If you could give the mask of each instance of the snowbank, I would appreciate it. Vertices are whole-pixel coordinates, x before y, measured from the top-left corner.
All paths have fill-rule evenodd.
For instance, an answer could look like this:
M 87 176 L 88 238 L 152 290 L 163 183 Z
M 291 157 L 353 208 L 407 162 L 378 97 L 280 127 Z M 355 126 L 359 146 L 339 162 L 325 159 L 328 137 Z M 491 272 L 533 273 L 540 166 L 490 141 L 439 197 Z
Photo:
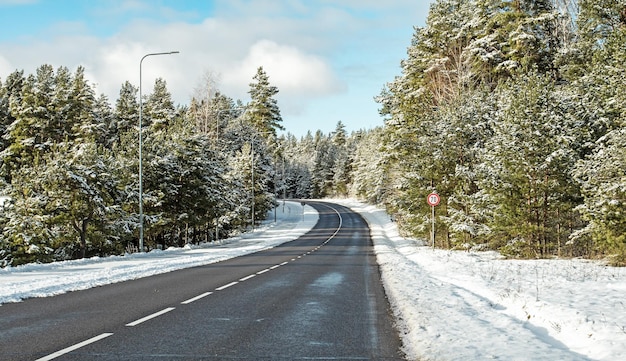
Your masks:
M 86 259 L 45 264 L 31 264 L 10 268 L 0 269 L 0 304 L 10 302 L 18 302 L 24 299 L 34 297 L 44 297 L 153 275 L 216 262 L 273 247 L 277 245 L 297 238 L 309 231 L 317 223 L 318 213 L 308 205 L 303 208 L 298 202 L 286 202 L 284 210 L 281 203 L 277 209 L 277 222 L 273 223 L 274 217 L 273 210 L 268 216 L 268 220 L 254 231 L 216 243 L 212 243 L 195 246 L 189 245 L 183 248 L 171 248 L 163 251 L 155 250 L 151 252 L 101 258 L 96 257 Z
M 597 262 L 582 260 L 504 260 L 495 252 L 470 252 L 435 250 L 418 241 L 400 237 L 396 226 L 384 210 L 352 200 L 333 200 L 360 213 L 369 223 L 385 288 L 393 308 L 404 343 L 404 350 L 411 360 L 485 360 L 489 359 L 512 360 L 626 360 L 626 269 L 607 267 Z

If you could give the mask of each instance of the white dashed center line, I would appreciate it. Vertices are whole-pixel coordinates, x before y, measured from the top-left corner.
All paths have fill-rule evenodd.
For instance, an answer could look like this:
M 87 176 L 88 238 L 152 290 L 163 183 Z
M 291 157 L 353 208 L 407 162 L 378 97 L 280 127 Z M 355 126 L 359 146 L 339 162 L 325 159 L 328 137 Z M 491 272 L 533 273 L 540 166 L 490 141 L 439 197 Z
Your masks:
M 228 284 L 222 286 L 218 288 L 216 288 L 216 291 L 220 291 L 230 287 L 239 283 L 238 281 L 233 281 L 235 282 L 232 282 Z
M 180 303 L 183 304 L 188 304 L 198 300 L 207 296 L 213 293 L 211 292 L 206 292 L 197 296 L 182 302 Z
M 126 324 L 126 326 L 132 327 L 147 321 L 153 318 L 157 317 L 166 313 L 174 310 L 176 308 L 172 307 L 170 307 L 165 309 L 147 316 L 130 323 Z
M 48 361 L 68 353 L 90 344 L 110 336 L 114 333 L 104 333 L 99 335 L 79 343 L 61 350 L 44 357 L 38 359 L 35 361 Z

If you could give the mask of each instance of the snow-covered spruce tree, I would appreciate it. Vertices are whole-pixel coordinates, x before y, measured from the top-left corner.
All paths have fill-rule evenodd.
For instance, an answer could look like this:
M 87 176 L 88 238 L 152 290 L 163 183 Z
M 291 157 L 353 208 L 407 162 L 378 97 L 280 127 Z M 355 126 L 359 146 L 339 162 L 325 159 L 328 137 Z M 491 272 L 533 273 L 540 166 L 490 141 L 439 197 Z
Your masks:
M 571 242 L 580 248 L 586 246 L 590 248 L 590 254 L 608 254 L 611 258 L 613 265 L 626 266 L 626 219 L 624 215 L 626 211 L 626 171 L 626 146 L 626 127 L 611 132 L 601 139 L 597 148 L 594 153 L 579 164 L 576 171 L 577 180 L 581 183 L 585 202 L 579 208 L 588 225 L 572 235 Z
M 127 132 L 132 132 L 136 135 L 138 125 L 139 113 L 139 103 L 137 98 L 138 88 L 132 85 L 130 82 L 126 81 L 122 85 L 119 92 L 119 96 L 116 101 L 114 112 L 114 118 L 109 127 L 108 131 L 107 142 L 110 147 L 113 147 L 120 144 L 122 138 Z
M 567 75 L 572 80 L 583 76 L 589 72 L 592 66 L 594 54 L 599 50 L 601 50 L 608 39 L 625 26 L 626 22 L 626 1 L 622 0 L 577 0 L 579 12 L 576 17 L 576 33 L 575 40 L 564 50 L 560 60 L 561 66 L 561 72 Z
M 493 134 L 487 141 L 480 158 L 478 183 L 481 189 L 488 197 L 488 203 L 493 206 L 493 218 L 488 224 L 492 231 L 493 241 L 507 243 L 495 245 L 505 254 L 516 257 L 543 257 L 559 253 L 578 221 L 578 215 L 574 208 L 580 202 L 578 186 L 573 180 L 571 174 L 578 157 L 574 148 L 576 137 L 576 122 L 571 113 L 572 95 L 560 90 L 550 76 L 531 73 L 510 81 L 498 91 L 498 117 L 492 124 Z
M 478 156 L 487 141 L 492 135 L 492 121 L 496 111 L 493 99 L 488 90 L 480 89 L 467 92 L 464 96 L 438 108 L 437 115 L 436 135 L 431 140 L 430 148 L 436 148 L 431 161 L 441 163 L 445 172 L 438 189 L 446 201 L 438 210 L 440 223 L 439 227 L 444 232 L 439 232 L 446 247 L 468 249 L 487 242 L 490 231 L 487 220 L 492 216 L 489 206 L 485 207 L 483 196 L 477 183 Z
M 337 149 L 330 138 L 322 132 L 318 130 L 315 135 L 314 161 L 313 168 L 311 169 L 313 185 L 312 193 L 312 197 L 317 198 L 332 196 L 333 188 L 333 168 L 334 168 L 337 156 Z
M 208 240 L 208 232 L 214 228 L 210 225 L 219 215 L 219 204 L 222 196 L 226 191 L 221 175 L 222 171 L 222 163 L 217 160 L 209 139 L 206 134 L 196 132 L 193 124 L 183 117 L 179 116 L 170 121 L 167 129 L 148 133 L 146 139 L 145 178 L 145 206 L 147 218 L 149 246 L 158 244 L 166 246 L 200 242 Z
M 380 150 L 382 142 L 383 132 L 383 128 L 376 128 L 369 131 L 359 131 L 356 135 L 357 140 L 352 167 L 351 176 L 353 181 L 350 185 L 350 195 L 367 201 L 374 204 L 383 204 L 388 190 L 388 185 L 387 172 L 385 167 L 386 159 L 385 153 Z
M 48 194 L 48 202 L 45 208 L 46 213 L 50 215 L 50 225 L 57 235 L 55 245 L 55 259 L 82 258 L 86 256 L 116 254 L 121 253 L 123 247 L 118 241 L 124 238 L 123 222 L 119 221 L 125 217 L 120 206 L 121 195 L 119 191 L 119 181 L 112 171 L 115 165 L 112 153 L 96 144 L 92 139 L 76 144 L 69 149 L 60 149 L 50 154 L 46 162 L 43 184 L 44 191 Z
M 345 125 L 340 121 L 336 125 L 336 130 L 332 133 L 332 143 L 334 147 L 336 155 L 334 164 L 331 170 L 333 175 L 333 182 L 332 195 L 336 197 L 346 197 L 348 194 L 348 188 L 352 181 L 351 177 L 352 159 L 352 155 L 355 151 L 355 147 L 351 137 L 348 139 L 345 129 Z
M 277 146 L 272 135 L 259 133 L 254 125 L 244 120 L 229 128 L 226 137 L 231 145 L 236 145 L 230 155 L 229 163 L 229 178 L 233 184 L 240 184 L 238 193 L 245 196 L 244 202 L 239 204 L 238 208 L 242 211 L 247 207 L 248 211 L 247 217 L 242 219 L 247 225 L 253 218 L 255 223 L 265 218 L 266 214 L 275 204 L 275 195 L 277 176 L 278 158 L 275 157 Z M 265 139 L 268 135 L 271 139 Z
M 45 169 L 37 156 L 33 163 L 23 165 L 11 173 L 11 184 L 3 189 L 8 198 L 3 203 L 3 215 L 6 222 L 3 226 L 2 233 L 2 239 L 4 246 L 5 258 L 10 259 L 10 265 L 15 266 L 32 262 L 49 262 L 53 260 L 55 235 L 49 226 L 51 216 L 44 210 L 48 202 L 48 197 L 43 188 L 41 174 Z
M 11 244 L 9 240 L 5 236 L 4 231 L 5 227 L 9 220 L 7 216 L 7 207 L 10 206 L 10 200 L 6 196 L 8 193 L 8 187 L 4 179 L 0 178 L 0 190 L 1 194 L 3 194 L 0 198 L 0 268 L 4 268 L 10 266 L 13 262 L 13 256 L 11 250 Z
M 41 262 L 77 258 L 95 254 L 102 255 L 121 252 L 118 241 L 123 235 L 123 229 L 117 226 L 122 215 L 117 178 L 110 172 L 113 166 L 111 154 L 97 147 L 94 141 L 73 145 L 64 144 L 46 154 L 43 161 L 24 166 L 15 174 L 10 194 L 11 200 L 7 210 L 9 221 L 3 235 L 12 242 L 13 265 L 35 261 Z
M 263 138 L 268 139 L 276 136 L 276 130 L 284 130 L 284 127 L 281 125 L 282 119 L 277 101 L 274 97 L 279 91 L 277 87 L 270 84 L 269 77 L 264 70 L 263 67 L 259 67 L 254 77 L 255 82 L 251 83 L 249 92 L 251 99 L 250 103 L 246 107 L 247 111 L 244 116 L 245 120 L 254 126 L 255 130 L 262 135 Z
M 426 235 L 429 222 L 430 211 L 424 201 L 427 194 L 434 190 L 444 193 L 442 182 L 447 166 L 436 161 L 438 152 L 446 149 L 447 143 L 440 143 L 437 107 L 462 95 L 464 91 L 471 88 L 478 77 L 472 73 L 466 50 L 477 32 L 473 25 L 475 3 L 468 0 L 436 1 L 431 7 L 425 28 L 417 28 L 407 52 L 408 58 L 401 62 L 402 74 L 388 84 L 377 100 L 382 105 L 381 113 L 386 119 L 383 152 L 387 153 L 386 172 L 390 183 L 387 204 L 389 210 L 398 221 L 403 230 L 413 235 Z
M 580 183 L 585 200 L 579 209 L 588 223 L 586 227 L 572 236 L 571 243 L 575 246 L 587 246 L 592 253 L 609 254 L 613 256 L 613 264 L 626 265 L 626 241 L 624 237 L 626 226 L 623 215 L 626 210 L 624 199 L 625 164 L 626 151 L 624 130 L 626 126 L 626 87 L 623 80 L 626 75 L 626 50 L 623 45 L 626 40 L 626 4 L 622 3 L 622 8 L 609 7 L 601 8 L 587 2 L 582 2 L 583 12 L 580 16 L 589 16 L 589 12 L 602 15 L 587 20 L 583 17 L 581 21 L 593 23 L 602 30 L 602 41 L 596 44 L 588 72 L 574 83 L 586 110 L 580 113 L 581 120 L 585 120 L 584 127 L 587 131 L 584 158 L 577 166 L 576 177 Z M 599 21 L 603 26 L 597 25 Z M 604 23 L 599 20 L 604 19 Z
M 0 152 L 2 152 L 8 147 L 10 143 L 6 136 L 8 130 L 11 125 L 15 121 L 15 117 L 10 113 L 10 102 L 12 98 L 19 103 L 23 84 L 25 80 L 23 71 L 15 71 L 6 78 L 3 84 L 0 81 Z M 0 170 L 7 178 L 10 172 L 9 173 L 4 164 L 0 168 Z M 5 157 L 0 155 L 0 159 Z M 8 177 L 6 181 L 10 181 Z
M 559 29 L 560 20 L 562 16 L 555 7 L 553 0 L 520 0 L 514 1 L 492 0 L 475 0 L 475 12 L 472 18 L 472 24 L 475 28 L 475 36 L 465 51 L 474 70 L 473 74 L 480 83 L 494 87 L 501 80 L 509 77 L 520 69 L 528 69 L 535 68 L 544 73 L 555 73 L 554 61 L 563 40 Z
M 315 154 L 315 146 L 313 136 L 310 131 L 298 141 L 292 136 L 288 136 L 286 146 L 286 162 L 287 196 L 293 198 L 313 198 L 313 186 L 312 171 L 315 159 L 311 154 Z
M 90 129 L 94 134 L 96 143 L 99 145 L 103 145 L 109 149 L 113 148 L 114 140 L 117 136 L 117 131 L 115 128 L 116 121 L 114 112 L 107 96 L 102 93 L 96 100 L 94 106 L 94 126 Z
M 3 168 L 6 179 L 11 179 L 13 173 L 23 165 L 34 163 L 35 158 L 43 156 L 54 142 L 54 139 L 58 140 L 58 134 L 56 138 L 52 133 L 58 133 L 60 129 L 51 130 L 50 125 L 54 123 L 54 107 L 58 103 L 55 99 L 55 78 L 53 68 L 47 64 L 38 68 L 36 76 L 31 74 L 23 82 L 19 96 L 13 96 L 9 99 L 10 113 L 15 120 L 7 127 L 4 137 L 7 142 L 7 147 L 2 154 Z
M 143 115 L 142 119 L 143 125 L 148 127 L 152 130 L 159 130 L 168 127 L 168 122 L 172 120 L 176 114 L 176 110 L 171 95 L 168 90 L 166 81 L 161 78 L 156 78 L 152 93 L 147 96 L 147 99 L 144 103 Z
M 274 97 L 279 91 L 277 87 L 270 84 L 269 77 L 261 66 L 259 67 L 248 92 L 252 100 L 246 105 L 246 111 L 241 115 L 243 128 L 242 136 L 251 146 L 251 156 L 254 181 L 252 185 L 254 196 L 253 206 L 255 222 L 264 218 L 266 214 L 275 204 L 275 161 L 272 155 L 276 153 L 276 132 L 285 128 L 281 125 L 282 119 L 277 101 Z

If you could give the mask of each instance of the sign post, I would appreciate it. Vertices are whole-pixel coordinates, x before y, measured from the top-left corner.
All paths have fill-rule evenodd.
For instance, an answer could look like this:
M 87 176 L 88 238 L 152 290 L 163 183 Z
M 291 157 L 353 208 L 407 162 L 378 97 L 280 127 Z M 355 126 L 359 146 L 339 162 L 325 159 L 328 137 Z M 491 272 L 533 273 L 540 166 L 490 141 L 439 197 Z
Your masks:
M 431 243 L 434 250 L 435 244 L 435 206 L 437 206 L 440 202 L 440 196 L 435 192 L 431 192 L 427 197 L 427 202 L 431 207 Z

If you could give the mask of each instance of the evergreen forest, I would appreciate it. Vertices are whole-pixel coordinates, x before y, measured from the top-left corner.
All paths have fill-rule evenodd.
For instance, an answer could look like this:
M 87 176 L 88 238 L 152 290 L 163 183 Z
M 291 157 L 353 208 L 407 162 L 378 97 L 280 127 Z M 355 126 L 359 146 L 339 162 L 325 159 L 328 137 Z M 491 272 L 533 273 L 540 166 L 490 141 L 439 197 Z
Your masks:
M 349 132 L 340 120 L 333 132 L 312 131 L 299 138 L 284 131 L 275 88 L 261 66 L 252 78 L 248 104 L 209 88 L 186 105 L 174 105 L 164 79 L 157 79 L 150 94 L 143 97 L 142 123 L 140 127 L 138 88 L 129 82 L 122 84 L 116 103 L 95 94 L 81 67 L 75 70 L 41 65 L 34 75 L 16 71 L 0 81 L 0 228 L 0 267 L 137 251 L 139 222 L 138 136 L 141 128 L 143 140 L 143 193 L 145 249 L 214 241 L 253 227 L 283 198 L 353 197 L 385 207 L 405 236 L 431 240 L 431 208 L 426 201 L 427 195 L 436 191 L 442 200 L 436 208 L 434 246 L 447 249 L 496 250 L 509 258 L 584 257 L 609 259 L 612 265 L 626 265 L 626 0 L 438 0 L 432 3 L 425 27 L 416 27 L 398 74 L 375 97 L 384 126 Z

